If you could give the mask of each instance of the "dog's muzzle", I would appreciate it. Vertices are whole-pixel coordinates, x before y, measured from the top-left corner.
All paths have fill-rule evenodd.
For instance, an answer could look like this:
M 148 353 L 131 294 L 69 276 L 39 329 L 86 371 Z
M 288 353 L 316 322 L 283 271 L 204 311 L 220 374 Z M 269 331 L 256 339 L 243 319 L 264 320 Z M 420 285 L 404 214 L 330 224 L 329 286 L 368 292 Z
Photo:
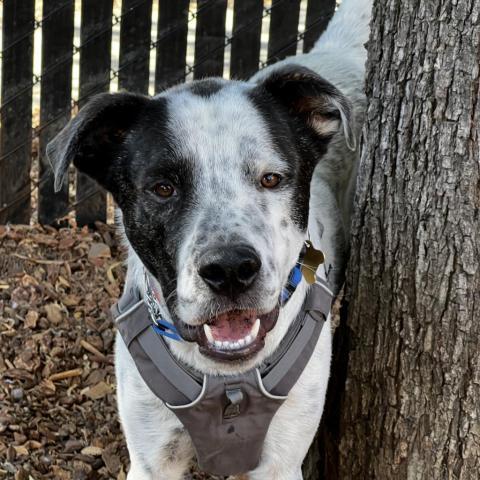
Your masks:
M 291 271 L 286 284 L 283 288 L 276 307 L 272 311 L 264 312 L 253 309 L 232 309 L 206 319 L 199 325 L 190 325 L 175 317 L 173 325 L 162 318 L 160 306 L 161 294 L 155 288 L 154 283 L 145 271 L 146 295 L 145 301 L 158 334 L 174 339 L 198 343 L 202 354 L 221 360 L 246 360 L 264 348 L 266 334 L 273 329 L 277 321 L 280 309 L 290 298 L 302 280 L 302 276 L 310 283 L 315 280 L 315 272 L 319 264 L 323 262 L 323 254 L 314 248 L 308 240 L 301 252 L 297 263 Z M 207 251 L 201 259 L 199 270 L 202 277 L 212 290 L 233 297 L 251 287 L 260 268 L 261 264 L 254 250 L 247 246 L 239 246 L 235 248 L 223 249 L 216 249 L 212 252 Z

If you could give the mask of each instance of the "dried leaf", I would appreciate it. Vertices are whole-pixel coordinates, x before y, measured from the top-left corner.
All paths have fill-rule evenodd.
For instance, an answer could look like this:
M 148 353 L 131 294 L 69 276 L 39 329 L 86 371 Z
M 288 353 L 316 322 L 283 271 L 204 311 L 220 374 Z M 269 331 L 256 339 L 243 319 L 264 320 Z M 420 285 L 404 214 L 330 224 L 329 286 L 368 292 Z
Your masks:
M 38 312 L 30 309 L 25 317 L 25 327 L 30 328 L 34 328 L 36 327 L 39 316 Z
M 27 449 L 25 445 L 21 445 L 17 446 L 14 445 L 13 447 L 15 450 L 16 454 L 20 456 L 29 454 L 29 450 Z
M 102 381 L 92 387 L 88 387 L 82 390 L 81 394 L 86 396 L 94 400 L 100 399 L 109 394 L 112 393 L 113 390 L 111 386 Z
M 60 306 L 54 303 L 46 304 L 44 308 L 48 319 L 50 323 L 54 325 L 58 325 L 62 320 L 63 319 L 63 315 Z
M 86 447 L 81 450 L 81 453 L 85 455 L 97 456 L 101 456 L 103 452 L 103 450 L 102 448 L 90 445 Z
M 117 476 L 117 480 L 126 480 L 126 475 L 123 469 L 123 466 L 122 466 Z
M 111 254 L 110 247 L 104 243 L 93 243 L 90 248 L 89 251 L 88 256 L 89 260 L 91 260 L 97 258 L 111 258 Z
M 105 450 L 102 454 L 102 459 L 103 459 L 108 470 L 112 475 L 114 475 L 119 471 L 121 466 L 120 461 L 120 457 L 119 459 L 118 455 L 112 453 L 107 450 Z

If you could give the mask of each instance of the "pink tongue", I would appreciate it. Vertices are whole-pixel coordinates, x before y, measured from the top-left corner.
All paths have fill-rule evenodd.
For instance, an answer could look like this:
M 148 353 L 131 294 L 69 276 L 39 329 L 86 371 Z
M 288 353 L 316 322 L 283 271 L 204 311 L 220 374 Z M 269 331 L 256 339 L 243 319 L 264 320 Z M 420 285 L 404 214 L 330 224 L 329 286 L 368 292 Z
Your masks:
M 215 340 L 224 341 L 235 341 L 246 337 L 249 333 L 256 319 L 255 312 L 249 311 L 244 311 L 240 312 L 228 312 L 215 317 L 209 325 Z

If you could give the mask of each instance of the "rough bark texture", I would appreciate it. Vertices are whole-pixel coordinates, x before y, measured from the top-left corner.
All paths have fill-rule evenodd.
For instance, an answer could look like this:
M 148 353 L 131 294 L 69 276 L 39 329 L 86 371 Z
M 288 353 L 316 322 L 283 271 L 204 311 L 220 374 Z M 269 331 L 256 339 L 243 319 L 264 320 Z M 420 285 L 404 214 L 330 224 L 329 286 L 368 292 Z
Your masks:
M 480 0 L 377 0 L 374 9 L 367 75 L 368 108 L 361 168 L 357 191 L 357 209 L 353 224 L 353 239 L 347 290 L 350 296 L 348 327 L 350 353 L 340 422 L 339 479 L 478 479 L 480 475 L 480 249 L 479 214 L 480 207 L 479 120 Z

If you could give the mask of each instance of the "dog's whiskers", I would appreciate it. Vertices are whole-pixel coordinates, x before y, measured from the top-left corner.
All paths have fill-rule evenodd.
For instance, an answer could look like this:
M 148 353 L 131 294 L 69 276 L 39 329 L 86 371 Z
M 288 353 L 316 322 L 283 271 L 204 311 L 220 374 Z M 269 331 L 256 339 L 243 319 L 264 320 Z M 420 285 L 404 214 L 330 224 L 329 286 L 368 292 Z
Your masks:
M 177 295 L 177 290 L 175 289 L 166 297 L 164 301 L 167 306 L 168 306 L 168 302 Z

